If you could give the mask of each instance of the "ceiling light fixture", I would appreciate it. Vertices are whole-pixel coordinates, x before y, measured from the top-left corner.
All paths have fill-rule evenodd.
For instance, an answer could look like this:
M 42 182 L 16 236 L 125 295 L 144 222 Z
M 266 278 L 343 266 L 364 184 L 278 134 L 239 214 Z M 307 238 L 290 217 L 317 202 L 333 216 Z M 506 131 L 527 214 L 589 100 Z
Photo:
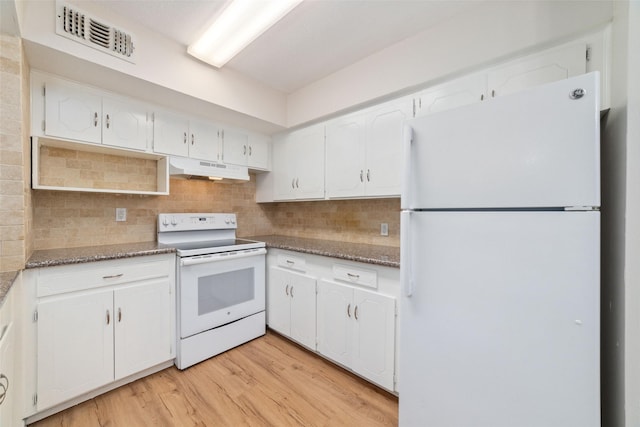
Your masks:
M 303 0 L 233 0 L 223 11 L 219 16 L 200 37 L 197 41 L 188 46 L 187 52 L 193 56 L 216 67 L 221 67 L 299 4 Z

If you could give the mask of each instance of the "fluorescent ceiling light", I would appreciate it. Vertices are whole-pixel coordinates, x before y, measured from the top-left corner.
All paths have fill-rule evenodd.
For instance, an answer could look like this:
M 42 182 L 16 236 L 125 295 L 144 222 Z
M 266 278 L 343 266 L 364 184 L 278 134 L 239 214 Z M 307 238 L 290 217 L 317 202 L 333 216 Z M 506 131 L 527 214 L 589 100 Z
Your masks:
M 299 4 L 303 0 L 233 0 L 203 34 L 198 40 L 190 45 L 187 50 L 189 54 L 218 68 L 222 66 Z

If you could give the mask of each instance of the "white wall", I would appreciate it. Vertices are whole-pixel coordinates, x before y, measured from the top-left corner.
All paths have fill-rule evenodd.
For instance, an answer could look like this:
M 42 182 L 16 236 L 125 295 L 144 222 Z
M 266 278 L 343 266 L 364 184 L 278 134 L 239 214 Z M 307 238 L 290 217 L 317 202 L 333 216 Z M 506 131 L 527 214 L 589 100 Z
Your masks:
M 440 80 L 447 76 L 458 74 L 519 53 L 525 53 L 537 46 L 563 41 L 601 26 L 612 19 L 612 1 L 489 1 L 459 15 L 450 20 L 362 60 L 289 95 L 287 105 L 287 124 L 291 127 L 397 92 L 404 91 Z

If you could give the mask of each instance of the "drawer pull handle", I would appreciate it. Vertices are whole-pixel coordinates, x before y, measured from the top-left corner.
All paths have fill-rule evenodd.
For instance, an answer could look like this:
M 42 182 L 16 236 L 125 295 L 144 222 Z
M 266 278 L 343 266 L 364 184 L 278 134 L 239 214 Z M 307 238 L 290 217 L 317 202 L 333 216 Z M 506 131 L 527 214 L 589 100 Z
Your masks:
M 347 307 L 347 314 L 350 319 L 351 317 L 351 311 L 350 313 L 351 304 L 349 303 Z
M 110 323 L 110 312 L 108 309 L 106 312 L 106 324 L 109 325 Z
M 356 305 L 354 310 L 354 314 L 355 320 L 358 320 L 358 306 Z
M 103 276 L 103 279 L 112 279 L 119 278 L 123 276 L 123 273 L 121 273 L 119 274 Z
M 347 273 L 348 277 L 353 280 L 357 280 L 361 277 L 357 274 L 349 273 Z
M 0 388 L 2 389 L 0 392 L 0 406 L 4 401 L 6 396 L 9 388 L 9 381 L 7 377 L 3 374 L 0 374 Z

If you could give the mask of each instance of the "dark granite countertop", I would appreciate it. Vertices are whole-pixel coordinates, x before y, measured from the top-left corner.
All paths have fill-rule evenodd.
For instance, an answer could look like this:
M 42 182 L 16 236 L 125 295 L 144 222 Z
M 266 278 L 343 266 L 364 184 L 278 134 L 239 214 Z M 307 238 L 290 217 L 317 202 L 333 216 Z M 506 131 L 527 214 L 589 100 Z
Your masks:
M 397 268 L 400 266 L 400 249 L 396 247 L 344 242 L 316 239 L 303 238 L 275 235 L 267 235 L 263 236 L 257 236 L 245 237 L 248 239 L 266 242 L 267 248 L 274 248 L 330 257 Z
M 13 271 L 9 272 L 4 272 L 0 273 L 0 308 L 4 303 L 5 299 L 18 274 L 18 271 Z
M 25 269 L 91 262 L 98 261 L 127 258 L 139 256 L 172 253 L 176 252 L 175 248 L 170 247 L 153 242 L 118 244 L 59 249 L 38 250 L 34 252 L 25 265 Z

